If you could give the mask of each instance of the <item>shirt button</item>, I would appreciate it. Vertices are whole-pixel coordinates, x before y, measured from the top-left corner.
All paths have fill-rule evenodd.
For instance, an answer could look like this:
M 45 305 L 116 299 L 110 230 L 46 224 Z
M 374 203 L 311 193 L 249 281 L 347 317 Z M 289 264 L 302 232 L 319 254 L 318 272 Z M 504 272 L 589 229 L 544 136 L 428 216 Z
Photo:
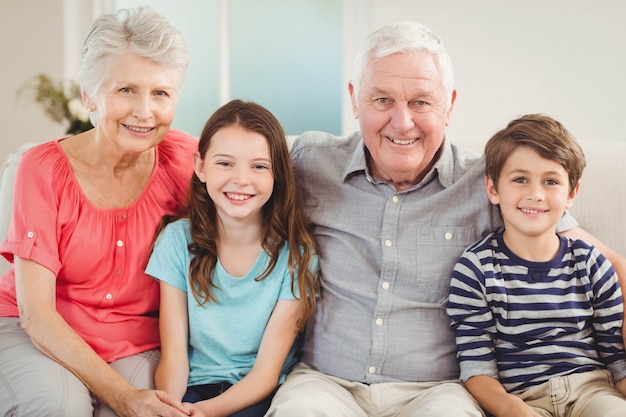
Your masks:
M 392 198 L 392 202 L 395 203 L 397 203 L 399 200 L 398 196 L 394 195 Z
M 391 240 L 385 240 L 385 246 L 390 247 L 392 246 L 392 244 Z
M 445 240 L 451 240 L 453 235 L 452 234 L 451 232 L 446 232 L 444 236 Z
M 121 269 L 117 268 L 119 269 L 116 269 L 115 273 L 118 275 L 122 274 L 121 273 Z
M 122 247 L 124 245 L 122 240 L 118 240 L 117 242 L 117 246 L 120 247 Z
M 113 296 L 111 293 L 107 293 L 109 294 L 106 294 L 105 298 L 108 300 L 110 300 L 114 297 Z
M 383 282 L 381 285 L 382 288 L 386 290 L 390 288 L 390 286 L 389 282 Z
M 537 281 L 538 280 L 540 280 L 541 276 L 541 274 L 537 272 L 536 272 L 532 274 L 532 278 Z
M 32 239 L 34 236 L 34 232 L 30 231 L 27 233 L 27 237 Z
M 383 324 L 383 319 L 379 318 L 375 320 L 375 322 L 377 326 L 382 326 Z
M 122 213 L 121 215 L 120 213 L 120 219 L 122 219 L 122 220 L 126 218 L 126 214 Z
M 376 372 L 376 368 L 374 366 L 370 366 L 368 369 L 368 371 L 370 374 L 374 374 Z

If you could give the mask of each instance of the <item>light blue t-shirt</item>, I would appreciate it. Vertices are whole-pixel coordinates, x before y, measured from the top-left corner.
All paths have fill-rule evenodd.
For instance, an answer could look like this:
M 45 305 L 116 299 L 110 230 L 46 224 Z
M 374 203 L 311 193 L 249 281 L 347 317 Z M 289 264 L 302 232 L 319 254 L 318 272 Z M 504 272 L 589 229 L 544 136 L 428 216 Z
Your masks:
M 289 249 L 287 244 L 281 249 L 277 263 L 270 275 L 260 281 L 255 280 L 266 268 L 269 258 L 263 250 L 252 268 L 244 277 L 234 278 L 226 272 L 218 259 L 214 274 L 213 281 L 218 288 L 211 289 L 218 303 L 210 301 L 200 307 L 193 295 L 188 277 L 191 255 L 188 250 L 191 237 L 188 219 L 181 219 L 166 226 L 158 238 L 146 269 L 146 273 L 187 293 L 189 324 L 189 357 L 190 371 L 188 386 L 223 382 L 236 383 L 249 373 L 255 361 L 265 329 L 277 301 L 294 299 L 300 295 L 295 281 L 295 297 L 291 289 L 291 277 L 287 268 Z M 295 361 L 295 343 L 286 359 L 280 378 L 281 383 Z

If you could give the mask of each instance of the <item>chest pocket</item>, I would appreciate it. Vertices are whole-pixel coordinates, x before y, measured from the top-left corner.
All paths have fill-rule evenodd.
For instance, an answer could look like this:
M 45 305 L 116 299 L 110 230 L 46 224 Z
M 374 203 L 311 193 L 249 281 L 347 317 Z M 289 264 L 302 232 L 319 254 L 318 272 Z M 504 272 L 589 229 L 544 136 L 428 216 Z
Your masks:
M 451 275 L 454 266 L 465 248 L 477 240 L 476 231 L 473 227 L 417 227 L 415 231 L 416 253 L 409 255 L 410 263 L 413 272 L 409 275 L 413 281 L 413 286 L 419 290 L 415 296 L 421 301 L 431 303 L 441 303 L 447 300 Z

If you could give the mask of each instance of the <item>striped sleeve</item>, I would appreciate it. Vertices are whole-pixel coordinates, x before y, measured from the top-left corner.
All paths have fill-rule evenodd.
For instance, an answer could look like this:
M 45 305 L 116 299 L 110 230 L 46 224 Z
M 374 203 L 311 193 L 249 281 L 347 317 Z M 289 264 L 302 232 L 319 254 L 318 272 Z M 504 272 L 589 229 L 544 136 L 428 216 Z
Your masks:
M 498 378 L 498 374 L 494 351 L 494 341 L 496 330 L 493 316 L 486 296 L 485 279 L 483 267 L 492 265 L 491 259 L 492 255 L 489 246 L 485 244 L 490 238 L 489 236 L 465 251 L 460 258 L 455 267 L 452 274 L 447 311 L 451 319 L 451 327 L 455 331 L 458 355 L 461 372 L 460 378 L 464 382 L 473 376 L 482 375 Z

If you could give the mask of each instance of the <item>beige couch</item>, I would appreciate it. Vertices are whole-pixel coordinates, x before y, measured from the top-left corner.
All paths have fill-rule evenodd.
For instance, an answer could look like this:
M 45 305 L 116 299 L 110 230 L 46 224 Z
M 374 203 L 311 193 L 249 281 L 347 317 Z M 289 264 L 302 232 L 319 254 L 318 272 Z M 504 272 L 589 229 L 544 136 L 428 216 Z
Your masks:
M 621 187 L 626 180 L 626 141 L 580 141 L 587 158 L 587 166 L 581 181 L 581 188 L 571 210 L 580 225 L 623 256 L 626 256 L 626 215 L 623 210 L 626 206 L 626 188 Z M 32 146 L 32 144 L 26 144 L 15 150 L 9 155 L 0 173 L 0 239 L 4 240 L 10 219 L 11 211 L 13 181 L 16 167 L 19 157 L 24 150 Z M 456 144 L 478 150 L 482 150 L 483 143 L 468 143 L 455 139 Z M 0 260 L 0 272 L 4 271 L 9 268 L 9 264 L 4 260 Z

